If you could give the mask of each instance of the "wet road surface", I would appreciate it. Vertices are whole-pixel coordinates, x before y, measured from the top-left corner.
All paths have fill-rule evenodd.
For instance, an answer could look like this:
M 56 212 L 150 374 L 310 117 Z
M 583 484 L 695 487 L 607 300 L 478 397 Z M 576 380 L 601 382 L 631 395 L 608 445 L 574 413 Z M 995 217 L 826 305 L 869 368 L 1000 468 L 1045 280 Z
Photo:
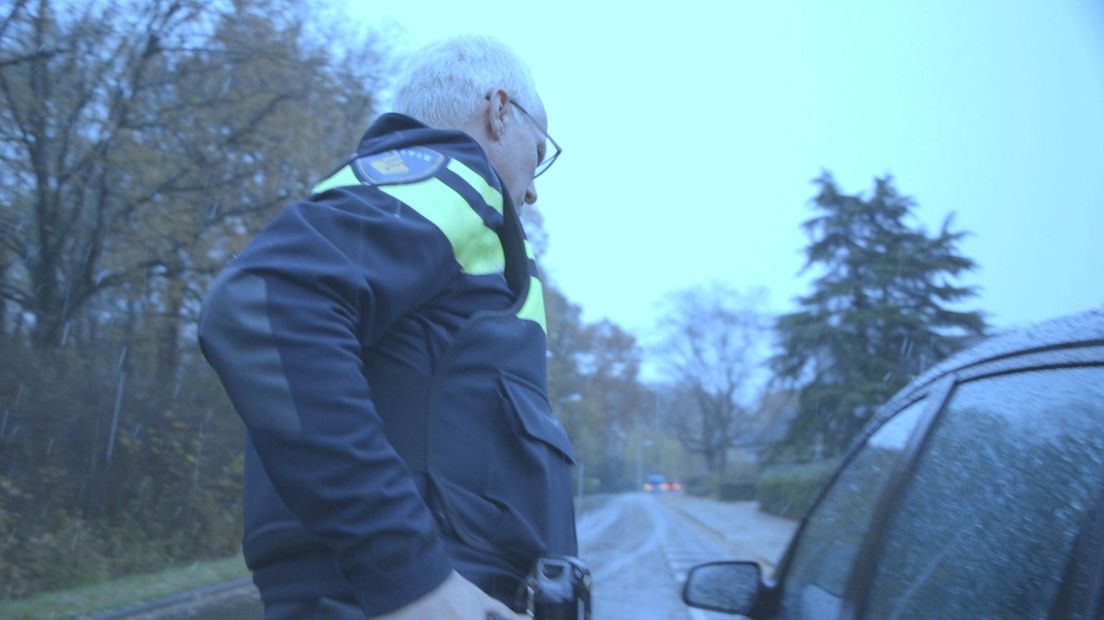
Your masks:
M 593 617 L 599 620 L 642 619 L 687 620 L 731 619 L 735 616 L 688 608 L 681 600 L 681 588 L 687 572 L 693 565 L 714 560 L 739 559 L 759 561 L 767 576 L 781 555 L 794 527 L 793 522 L 759 513 L 754 502 L 723 503 L 676 493 L 666 494 L 629 493 L 585 498 L 577 528 L 582 559 L 590 566 L 594 582 Z M 226 589 L 210 589 L 195 596 L 180 595 L 170 604 L 153 604 L 126 612 L 91 616 L 98 620 L 260 620 L 263 616 L 258 594 L 250 582 L 238 583 Z
M 636 493 L 612 496 L 601 506 L 583 516 L 579 523 L 581 555 L 591 568 L 594 578 L 593 611 L 596 619 L 649 618 L 698 620 L 729 619 L 733 616 L 689 608 L 681 601 L 681 587 L 689 568 L 704 562 L 729 559 L 758 560 L 769 575 L 793 529 L 791 522 L 758 513 L 753 503 L 726 504 L 674 494 L 662 496 Z

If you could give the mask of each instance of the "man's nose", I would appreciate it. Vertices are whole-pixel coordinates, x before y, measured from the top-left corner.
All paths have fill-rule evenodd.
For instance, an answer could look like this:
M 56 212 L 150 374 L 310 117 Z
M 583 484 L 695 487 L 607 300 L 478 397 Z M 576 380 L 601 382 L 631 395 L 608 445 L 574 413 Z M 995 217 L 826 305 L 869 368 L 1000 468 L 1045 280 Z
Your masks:
M 535 185 L 535 181 L 531 181 L 529 185 L 526 190 L 525 197 L 525 204 L 532 204 L 536 202 L 538 198 L 538 194 Z

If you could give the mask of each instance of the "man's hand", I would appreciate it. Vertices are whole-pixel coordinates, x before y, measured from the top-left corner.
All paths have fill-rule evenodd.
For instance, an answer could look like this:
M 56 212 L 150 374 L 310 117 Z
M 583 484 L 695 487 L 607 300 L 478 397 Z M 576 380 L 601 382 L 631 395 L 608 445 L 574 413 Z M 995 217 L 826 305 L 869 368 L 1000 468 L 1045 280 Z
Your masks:
M 484 593 L 480 589 L 457 573 L 453 571 L 444 582 L 428 594 L 393 612 L 377 617 L 381 620 L 423 620 L 428 618 L 446 620 L 481 620 L 498 617 L 508 620 L 528 620 L 528 616 L 515 613 L 502 603 Z

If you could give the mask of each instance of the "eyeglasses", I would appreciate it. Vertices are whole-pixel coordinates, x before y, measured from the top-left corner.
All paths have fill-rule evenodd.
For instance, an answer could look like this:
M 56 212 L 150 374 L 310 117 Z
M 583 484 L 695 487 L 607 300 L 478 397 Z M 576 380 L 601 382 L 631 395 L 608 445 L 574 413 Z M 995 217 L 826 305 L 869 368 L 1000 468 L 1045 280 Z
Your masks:
M 546 171 L 555 161 L 560 156 L 562 149 L 550 135 L 544 130 L 540 126 L 531 114 L 513 99 L 508 99 L 509 103 L 515 107 L 527 118 L 531 121 L 533 125 L 544 137 L 552 147 L 550 155 L 546 152 L 543 160 L 539 162 L 534 172 L 534 178 L 538 177 Z
M 555 161 L 560 156 L 562 149 L 550 135 L 544 130 L 540 126 L 533 116 L 519 104 L 512 99 L 508 99 L 508 102 L 518 109 L 534 126 L 552 147 L 550 156 L 546 150 L 545 157 L 538 164 L 533 174 L 534 179 L 538 177 L 546 171 Z M 490 100 L 492 94 L 487 94 L 485 99 Z

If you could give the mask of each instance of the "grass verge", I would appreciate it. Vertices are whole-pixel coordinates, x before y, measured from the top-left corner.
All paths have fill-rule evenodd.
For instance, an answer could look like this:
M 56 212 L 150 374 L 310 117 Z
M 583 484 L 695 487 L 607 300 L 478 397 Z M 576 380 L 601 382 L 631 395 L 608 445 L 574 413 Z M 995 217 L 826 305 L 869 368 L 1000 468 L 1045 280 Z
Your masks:
M 171 595 L 176 593 L 221 583 L 250 575 L 240 555 L 233 558 L 178 567 L 151 574 L 129 576 L 115 581 L 85 586 L 62 591 L 47 592 L 19 600 L 0 601 L 0 618 L 15 620 L 62 620 L 129 606 Z

